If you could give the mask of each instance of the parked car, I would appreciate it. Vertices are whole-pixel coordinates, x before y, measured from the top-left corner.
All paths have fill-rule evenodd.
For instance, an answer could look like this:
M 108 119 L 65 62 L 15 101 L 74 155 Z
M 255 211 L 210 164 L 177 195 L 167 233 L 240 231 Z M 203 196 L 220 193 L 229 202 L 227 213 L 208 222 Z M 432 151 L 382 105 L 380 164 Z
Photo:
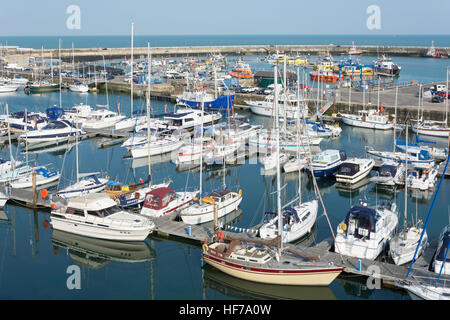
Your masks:
M 256 92 L 257 88 L 250 86 L 245 86 L 247 87 L 242 87 L 241 90 L 242 93 L 252 93 Z
M 437 95 L 436 95 L 432 97 L 431 102 L 435 103 L 439 103 L 445 101 L 445 98 L 441 96 Z
M 445 99 L 447 96 L 450 100 L 450 90 L 449 92 L 441 91 L 439 92 L 437 92 L 436 95 L 439 96 L 443 97 Z

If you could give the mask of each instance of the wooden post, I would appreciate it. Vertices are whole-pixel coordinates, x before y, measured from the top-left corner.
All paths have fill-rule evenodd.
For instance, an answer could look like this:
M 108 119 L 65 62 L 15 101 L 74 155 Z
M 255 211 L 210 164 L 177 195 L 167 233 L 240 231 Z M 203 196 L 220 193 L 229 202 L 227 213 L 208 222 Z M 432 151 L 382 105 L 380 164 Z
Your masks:
M 37 199 L 36 182 L 36 175 L 35 171 L 33 171 L 32 176 L 32 185 L 33 201 L 33 207 L 36 207 Z

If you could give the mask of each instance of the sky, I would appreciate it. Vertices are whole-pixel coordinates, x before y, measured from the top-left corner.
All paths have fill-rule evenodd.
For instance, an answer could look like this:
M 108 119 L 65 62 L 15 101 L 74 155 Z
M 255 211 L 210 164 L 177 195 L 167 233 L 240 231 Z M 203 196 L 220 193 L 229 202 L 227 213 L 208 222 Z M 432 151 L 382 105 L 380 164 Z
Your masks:
M 425 1 L 421 0 L 322 0 L 318 1 L 288 0 L 133 0 L 126 1 L 105 0 L 39 0 L 35 1 L 2 1 L 0 8 L 0 36 L 73 36 L 96 35 L 123 35 L 130 34 L 130 23 L 135 22 L 135 35 L 209 35 L 290 34 L 398 34 L 450 34 L 449 16 L 450 12 L 450 0 Z M 73 16 L 76 11 L 67 11 L 70 6 L 78 6 L 80 15 Z M 379 14 L 367 11 L 370 6 L 378 6 Z

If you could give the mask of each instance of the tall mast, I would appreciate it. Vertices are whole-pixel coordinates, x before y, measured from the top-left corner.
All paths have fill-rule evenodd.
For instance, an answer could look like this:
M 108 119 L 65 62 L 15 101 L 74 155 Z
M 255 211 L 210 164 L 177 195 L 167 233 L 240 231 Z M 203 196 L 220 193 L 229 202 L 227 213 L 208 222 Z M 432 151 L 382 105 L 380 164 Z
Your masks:
M 148 56 L 148 65 L 147 63 L 148 70 L 148 74 L 147 78 L 148 83 L 147 100 L 147 137 L 148 159 L 148 170 L 149 182 L 149 186 L 151 186 L 151 163 L 150 146 L 151 142 L 150 127 L 150 101 L 151 79 L 151 63 L 150 46 L 150 42 L 148 42 L 148 48 L 147 52 Z
M 134 79 L 134 24 L 132 21 L 131 26 L 131 91 L 130 96 L 131 104 L 130 108 L 131 112 L 130 117 L 132 117 L 133 113 L 133 99 Z
M 8 132 L 9 148 L 10 154 L 11 170 L 13 171 L 15 168 L 12 151 L 11 136 L 10 125 L 9 118 L 9 114 L 8 103 L 6 103 L 6 116 L 8 127 Z
M 406 241 L 406 237 L 407 231 L 406 233 L 407 219 L 407 199 L 408 193 L 407 195 L 408 189 L 408 178 L 407 180 L 408 174 L 408 134 L 409 128 L 408 130 L 408 125 L 406 125 L 406 140 L 405 159 L 405 200 L 404 219 L 404 227 L 403 232 L 404 230 L 404 237 Z
M 395 152 L 396 144 L 396 127 L 398 122 L 397 117 L 397 112 L 398 94 L 398 86 L 396 87 L 395 104 L 395 115 L 394 132 L 394 141 L 393 148 L 394 148 L 393 152 Z
M 418 108 L 417 121 L 417 125 L 419 125 L 420 119 L 420 105 L 421 97 L 423 93 L 422 92 L 422 84 L 420 84 L 419 87 L 419 101 Z
M 109 110 L 109 104 L 108 89 L 107 82 L 108 84 L 106 69 L 105 59 L 103 55 L 104 74 L 105 80 L 106 97 L 107 101 L 107 107 Z
M 378 77 L 378 83 L 377 98 L 377 110 L 378 114 L 380 110 L 380 87 L 381 83 L 380 81 L 380 77 Z M 361 71 L 362 73 L 362 70 Z
M 284 96 L 283 102 L 284 112 L 284 129 L 286 133 L 287 127 L 287 69 L 286 54 L 284 54 L 284 68 L 283 72 L 284 80 L 284 88 L 283 92 Z
M 202 110 L 201 119 L 201 142 L 200 161 L 200 177 L 199 186 L 200 192 L 199 199 L 199 203 L 202 204 L 202 176 L 203 156 L 203 124 L 204 118 L 203 120 L 204 112 L 204 92 L 202 89 L 202 101 L 201 106 Z
M 79 160 L 78 151 L 78 132 L 77 128 L 75 128 L 76 132 L 75 131 L 76 142 L 75 140 L 76 156 L 76 171 L 77 183 L 79 183 Z
M 446 104 L 445 121 L 445 125 L 447 128 L 448 118 L 448 102 L 449 88 L 449 80 L 448 76 L 449 72 L 449 67 L 447 67 L 446 72 Z
M 62 67 L 61 50 L 61 39 L 59 39 L 59 48 L 58 52 L 59 58 L 59 92 L 60 108 L 62 108 L 62 74 L 61 76 L 62 71 Z
M 275 118 L 276 138 L 276 149 L 277 169 L 276 167 L 277 173 L 277 192 L 278 226 L 278 234 L 280 238 L 279 241 L 280 241 L 279 248 L 279 253 L 281 253 L 282 245 L 282 232 L 281 199 L 281 183 L 280 164 L 279 160 L 280 154 L 280 137 L 279 123 L 278 100 L 278 93 L 277 86 L 275 86 L 274 99 Z M 277 78 L 278 76 L 277 66 L 275 63 L 274 68 L 274 80 L 276 84 L 278 80 Z
M 72 41 L 72 73 L 73 71 L 72 77 L 72 79 L 75 73 L 75 69 L 74 56 L 74 44 Z
M 297 137 L 298 148 L 297 151 L 297 162 L 299 166 L 299 178 L 298 182 L 299 186 L 298 188 L 299 206 L 300 206 L 302 202 L 301 189 L 301 182 L 300 161 L 300 118 L 298 118 L 297 127 L 298 128 Z M 300 114 L 301 107 L 300 109 L 300 88 L 299 90 L 300 80 L 299 82 L 300 76 L 299 68 L 297 65 L 297 109 Z M 303 112 L 301 112 L 302 119 L 304 117 Z

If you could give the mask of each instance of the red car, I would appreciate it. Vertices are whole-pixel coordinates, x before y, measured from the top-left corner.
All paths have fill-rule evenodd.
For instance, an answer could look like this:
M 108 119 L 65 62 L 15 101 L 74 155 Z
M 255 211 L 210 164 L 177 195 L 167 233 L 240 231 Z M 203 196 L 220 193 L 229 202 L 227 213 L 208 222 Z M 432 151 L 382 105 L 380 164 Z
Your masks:
M 446 95 L 449 100 L 450 98 L 450 91 L 447 92 L 447 93 L 443 91 L 439 91 L 441 92 L 438 92 L 435 94 L 444 98 L 446 98 Z

